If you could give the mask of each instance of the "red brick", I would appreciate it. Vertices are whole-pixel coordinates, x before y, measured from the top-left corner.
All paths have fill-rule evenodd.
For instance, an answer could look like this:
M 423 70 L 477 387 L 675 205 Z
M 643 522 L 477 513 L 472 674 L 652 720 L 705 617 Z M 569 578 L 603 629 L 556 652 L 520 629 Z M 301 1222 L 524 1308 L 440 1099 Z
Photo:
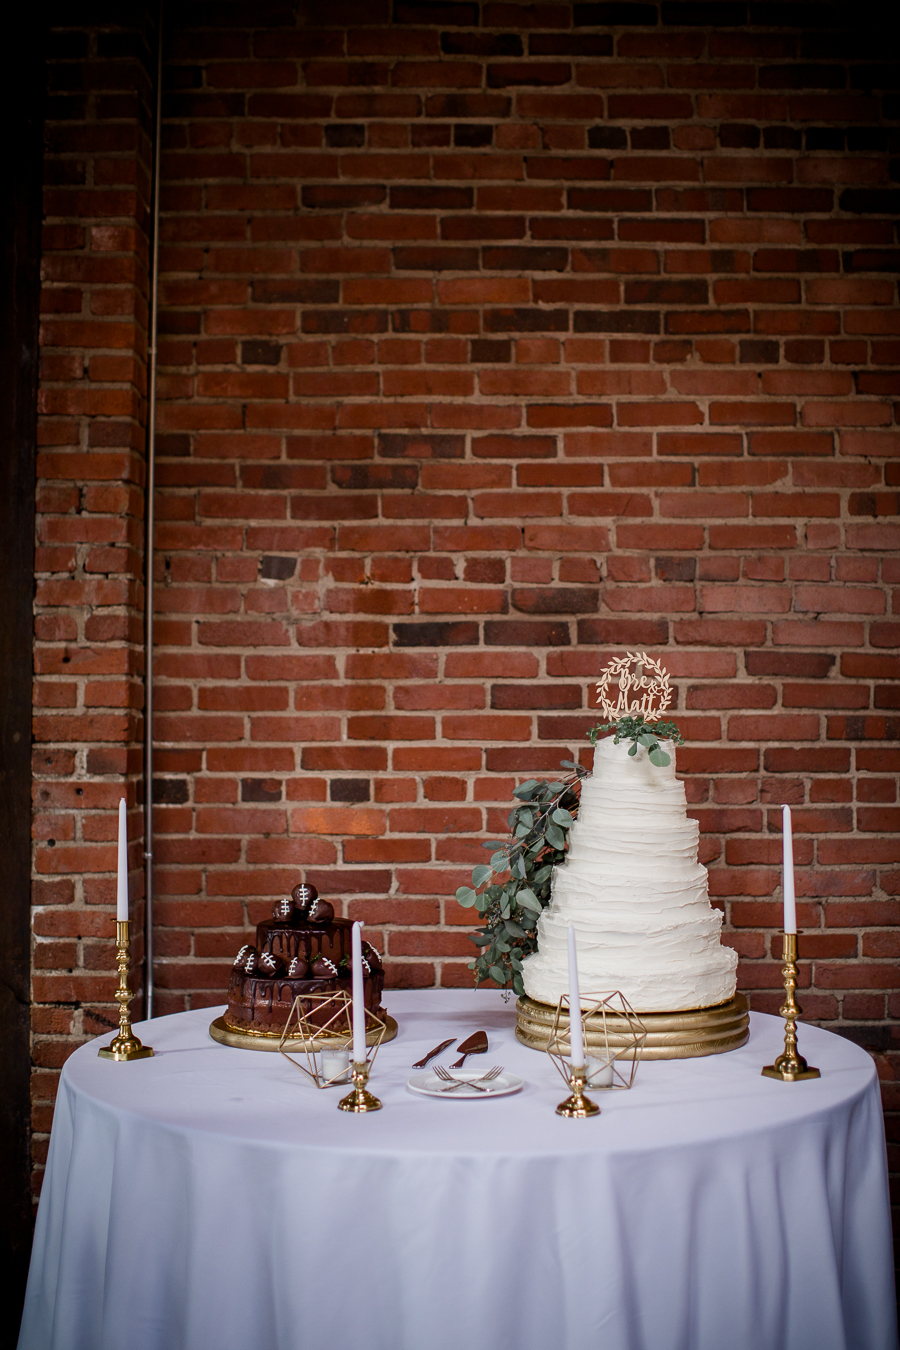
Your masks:
M 616 535 L 619 547 L 662 551 L 675 550 L 693 551 L 703 548 L 703 527 L 666 525 L 640 526 L 619 524 L 616 530 Z

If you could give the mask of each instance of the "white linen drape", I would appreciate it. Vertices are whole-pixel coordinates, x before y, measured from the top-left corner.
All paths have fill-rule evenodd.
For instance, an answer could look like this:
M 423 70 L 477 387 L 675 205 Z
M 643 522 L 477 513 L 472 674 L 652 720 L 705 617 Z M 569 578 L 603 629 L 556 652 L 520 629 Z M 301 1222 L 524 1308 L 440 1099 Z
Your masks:
M 514 1041 L 514 1008 L 493 991 L 389 992 L 401 1035 L 380 1051 L 371 1084 L 385 1110 L 360 1118 L 336 1111 L 337 1090 L 315 1092 L 280 1055 L 239 1051 L 214 1044 L 206 1033 L 215 1009 L 162 1018 L 137 1030 L 157 1055 L 128 1065 L 99 1060 L 92 1044 L 72 1055 L 62 1077 L 18 1350 L 540 1350 L 896 1350 L 884 1137 L 874 1064 L 862 1050 L 835 1035 L 801 1025 L 801 1051 L 822 1069 L 821 1080 L 787 1086 L 759 1075 L 781 1046 L 782 1022 L 753 1014 L 748 1046 L 708 1059 L 641 1064 L 632 1091 L 594 1093 L 603 1113 L 597 1120 L 563 1121 L 552 1110 L 565 1091 L 548 1058 Z M 416 1097 L 404 1088 L 413 1061 L 447 1035 L 462 1037 L 482 1026 L 491 1040 L 484 1067 L 501 1062 L 528 1081 L 518 1096 L 471 1102 Z

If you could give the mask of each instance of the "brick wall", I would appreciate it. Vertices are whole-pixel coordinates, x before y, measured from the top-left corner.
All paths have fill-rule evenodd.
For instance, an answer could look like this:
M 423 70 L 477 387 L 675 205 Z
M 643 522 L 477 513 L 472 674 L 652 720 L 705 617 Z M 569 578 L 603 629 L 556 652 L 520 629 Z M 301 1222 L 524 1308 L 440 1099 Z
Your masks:
M 133 987 L 140 987 L 141 864 L 138 801 L 142 768 L 140 711 L 143 700 L 142 610 L 147 291 L 151 81 L 146 71 L 154 37 L 141 26 L 139 6 L 132 27 L 52 29 L 47 40 L 48 90 L 45 131 L 45 171 L 35 608 L 34 775 L 33 1120 L 36 1162 L 43 1162 L 58 1070 L 73 1046 L 118 1024 L 114 969 L 117 801 L 125 793 L 129 807 L 135 928 Z
M 585 751 L 589 683 L 610 653 L 639 645 L 662 659 L 678 682 L 679 756 L 711 881 L 756 1008 L 778 1008 L 780 803 L 794 806 L 804 1012 L 874 1048 L 889 1092 L 895 1065 L 898 845 L 897 427 L 898 67 L 880 62 L 883 35 L 860 36 L 843 9 L 812 4 L 402 4 L 337 4 L 221 9 L 181 6 L 167 39 L 163 174 L 157 569 L 157 994 L 160 1013 L 220 1002 L 233 951 L 301 872 L 374 930 L 394 986 L 468 985 L 470 915 L 451 899 L 486 838 L 502 833 L 514 783 Z M 48 299 L 61 311 L 48 316 L 42 573 L 38 603 L 40 740 L 54 796 L 38 800 L 38 848 L 38 1062 L 55 1065 L 94 1024 L 81 1013 L 111 988 L 112 804 L 135 732 L 140 692 L 137 631 L 129 627 L 139 539 L 145 253 L 135 190 L 115 166 L 146 164 L 135 113 L 110 115 L 118 150 L 51 129 L 55 165 L 87 164 L 84 185 L 51 188 Z M 66 67 L 107 73 L 76 52 Z

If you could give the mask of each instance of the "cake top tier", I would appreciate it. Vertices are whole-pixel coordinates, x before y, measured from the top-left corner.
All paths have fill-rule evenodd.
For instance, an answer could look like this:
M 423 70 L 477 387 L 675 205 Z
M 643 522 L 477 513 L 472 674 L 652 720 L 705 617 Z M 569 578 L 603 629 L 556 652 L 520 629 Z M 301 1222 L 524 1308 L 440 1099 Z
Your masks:
M 678 781 L 675 777 L 675 742 L 662 739 L 659 744 L 669 761 L 661 766 L 651 762 L 649 749 L 641 744 L 628 740 L 620 740 L 617 744 L 613 735 L 595 742 L 593 777 L 627 782 L 631 785 L 652 790 L 663 790 Z

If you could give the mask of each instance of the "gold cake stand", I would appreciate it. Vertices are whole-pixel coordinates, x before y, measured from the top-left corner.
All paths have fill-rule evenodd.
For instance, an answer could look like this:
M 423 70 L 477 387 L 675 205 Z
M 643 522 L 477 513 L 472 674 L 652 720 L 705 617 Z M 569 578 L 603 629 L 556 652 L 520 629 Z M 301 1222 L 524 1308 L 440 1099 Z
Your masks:
M 749 1001 L 743 993 L 737 993 L 729 1001 L 709 1008 L 661 1013 L 636 1012 L 648 1034 L 640 1055 L 641 1059 L 671 1059 L 699 1057 L 727 1052 L 744 1044 L 749 1038 Z M 516 1038 L 531 1049 L 545 1051 L 549 1044 L 558 1005 L 548 1005 L 523 996 L 517 1000 Z M 606 1024 L 610 1048 L 626 1047 L 633 1042 L 633 1035 L 624 1018 L 616 1018 L 607 1012 Z M 585 1045 L 589 1054 L 592 1047 L 602 1048 L 603 1033 L 602 1019 L 588 1016 L 585 1020 Z M 627 1050 L 619 1057 L 630 1058 L 634 1051 Z
M 237 1029 L 230 1026 L 223 1015 L 217 1018 L 210 1024 L 209 1035 L 218 1042 L 231 1047 L 254 1050 L 278 1052 L 281 1044 L 281 1031 L 255 1032 Z M 308 1042 L 301 1036 L 285 1038 L 283 1045 L 286 1050 L 315 1050 L 325 1048 L 332 1044 L 347 1045 L 347 1032 L 337 1036 L 322 1035 Z M 367 1046 L 394 1039 L 398 1033 L 398 1023 L 392 1016 L 384 1014 L 386 1030 L 382 1038 L 379 1027 L 367 1031 L 366 1042 Z

